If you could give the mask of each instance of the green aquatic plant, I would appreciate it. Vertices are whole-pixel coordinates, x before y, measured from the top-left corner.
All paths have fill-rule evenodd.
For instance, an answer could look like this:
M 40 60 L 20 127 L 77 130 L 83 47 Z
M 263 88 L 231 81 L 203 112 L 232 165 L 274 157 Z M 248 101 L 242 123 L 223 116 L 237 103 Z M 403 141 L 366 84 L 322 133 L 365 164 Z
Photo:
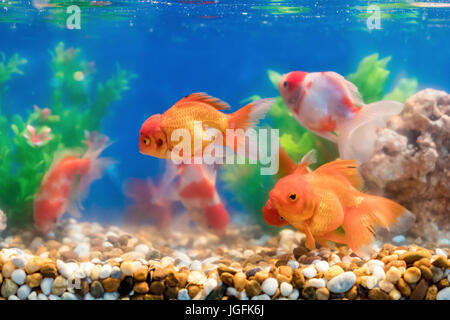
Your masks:
M 361 94 L 365 103 L 369 103 L 382 100 L 395 100 L 403 102 L 410 96 L 416 92 L 418 84 L 417 80 L 413 78 L 401 78 L 393 90 L 389 93 L 385 95 L 385 87 L 390 74 L 390 71 L 386 68 L 391 58 L 390 56 L 380 59 L 378 52 L 362 59 L 355 73 L 350 74 L 346 78 L 357 86 L 359 91 Z
M 0 109 L 0 178 L 0 206 L 8 216 L 8 224 L 14 226 L 27 226 L 32 222 L 33 204 L 33 199 L 38 191 L 42 180 L 52 163 L 55 155 L 68 149 L 83 153 L 87 148 L 84 142 L 85 131 L 100 131 L 102 120 L 108 113 L 114 102 L 120 99 L 123 92 L 129 89 L 129 81 L 136 76 L 118 67 L 115 74 L 103 83 L 94 82 L 95 69 L 94 64 L 82 60 L 80 49 L 66 48 L 61 41 L 51 53 L 52 78 L 50 84 L 51 102 L 49 108 L 40 108 L 36 106 L 25 116 L 18 114 L 9 114 Z M 0 64 L 0 79 L 9 79 L 12 73 L 23 73 L 18 67 L 27 62 L 16 55 L 10 61 L 14 62 L 10 68 L 3 68 Z
M 274 105 L 265 118 L 272 128 L 279 128 L 279 139 L 282 147 L 293 161 L 298 163 L 304 155 L 312 149 L 317 149 L 317 163 L 311 166 L 313 169 L 338 157 L 338 152 L 335 144 L 316 135 L 302 127 L 285 105 L 281 97 L 277 97 Z M 267 227 L 263 221 L 261 210 L 267 201 L 269 192 L 275 183 L 277 177 L 260 175 L 260 165 L 244 164 L 246 165 L 226 165 L 221 170 L 220 178 L 225 189 L 230 192 L 237 202 L 241 205 L 260 222 Z M 378 54 L 372 54 L 362 59 L 355 73 L 350 74 L 347 79 L 355 84 L 361 93 L 364 101 L 368 103 L 385 99 L 390 99 L 402 102 L 416 92 L 418 83 L 416 79 L 401 78 L 390 93 L 385 94 L 385 89 L 390 73 L 387 67 L 391 57 L 380 59 Z M 266 74 L 276 90 L 281 76 L 278 72 L 269 69 Z M 254 95 L 241 102 L 245 103 L 260 99 L 261 95 Z

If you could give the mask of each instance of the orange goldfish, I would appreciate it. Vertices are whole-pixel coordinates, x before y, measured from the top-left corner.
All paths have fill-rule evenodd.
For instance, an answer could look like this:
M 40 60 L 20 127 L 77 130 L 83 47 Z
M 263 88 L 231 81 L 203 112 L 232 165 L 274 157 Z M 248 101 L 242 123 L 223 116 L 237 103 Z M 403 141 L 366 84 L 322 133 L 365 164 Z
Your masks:
M 99 137 L 97 133 L 86 134 L 88 149 L 83 157 L 68 154 L 55 157 L 54 162 L 42 181 L 39 191 L 34 200 L 34 215 L 35 227 L 40 231 L 46 233 L 52 230 L 55 225 L 66 211 L 75 216 L 80 216 L 79 209 L 82 194 L 86 192 L 90 184 L 95 180 L 99 179 L 107 165 L 111 163 L 110 159 L 98 158 L 100 154 L 107 146 L 107 137 Z
M 362 163 L 373 153 L 377 133 L 376 129 L 385 126 L 386 122 L 390 117 L 400 113 L 403 109 L 403 103 L 388 100 L 365 104 L 356 86 L 337 73 L 333 72 L 317 72 L 309 73 L 301 71 L 293 71 L 282 76 L 278 84 L 279 91 L 285 103 L 299 123 L 307 129 L 324 138 L 337 143 L 341 159 L 355 159 Z
M 266 220 L 272 225 L 280 223 L 284 220 L 306 235 L 306 245 L 310 250 L 315 249 L 315 239 L 324 247 L 327 240 L 348 245 L 354 252 L 361 256 L 365 255 L 365 250 L 375 237 L 375 227 L 383 227 L 389 229 L 395 227 L 400 228 L 399 223 L 404 224 L 403 228 L 410 223 L 414 216 L 404 207 L 386 198 L 366 194 L 361 191 L 363 181 L 357 170 L 357 162 L 353 160 L 336 160 L 326 164 L 311 172 L 307 166 L 314 161 L 311 152 L 302 159 L 295 172 L 279 180 L 270 192 L 268 202 L 263 210 Z
M 195 155 L 197 150 L 194 143 L 194 139 L 200 139 L 201 143 L 200 146 L 202 152 L 212 141 L 207 137 L 206 128 L 213 128 L 221 132 L 224 139 L 225 140 L 227 129 L 246 129 L 254 127 L 260 119 L 262 119 L 272 106 L 275 99 L 263 99 L 249 104 L 231 114 L 225 114 L 220 110 L 227 110 L 231 107 L 227 103 L 203 93 L 193 93 L 180 100 L 164 113 L 152 115 L 143 124 L 140 130 L 139 145 L 140 152 L 144 154 L 160 158 L 171 159 L 171 152 L 178 143 L 174 143 L 171 138 L 174 131 L 178 129 L 184 129 L 189 131 L 191 139 L 191 153 L 189 157 Z M 201 121 L 202 126 L 200 134 L 194 130 L 194 122 Z M 226 146 L 226 141 L 221 141 L 219 143 Z M 231 148 L 236 149 L 235 140 Z M 237 141 L 237 145 L 245 142 L 243 141 Z

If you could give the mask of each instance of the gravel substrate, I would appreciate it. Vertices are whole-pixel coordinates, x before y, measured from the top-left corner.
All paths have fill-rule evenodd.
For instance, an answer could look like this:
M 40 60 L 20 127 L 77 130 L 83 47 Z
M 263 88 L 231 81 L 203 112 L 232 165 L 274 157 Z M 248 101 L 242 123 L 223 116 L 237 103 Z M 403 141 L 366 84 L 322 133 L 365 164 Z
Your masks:
M 78 223 L 72 219 L 65 221 L 51 234 L 44 237 L 29 231 L 16 232 L 17 236 L 8 236 L 0 241 L 0 268 L 1 299 L 36 299 L 46 300 L 103 299 L 107 300 L 128 299 L 160 300 L 165 299 L 194 300 L 212 299 L 216 300 L 249 299 L 256 300 L 287 299 L 291 300 L 366 299 L 378 300 L 385 299 L 450 300 L 450 271 L 449 248 L 437 248 L 430 243 L 426 248 L 414 244 L 399 246 L 384 244 L 368 261 L 356 257 L 345 245 L 332 250 L 327 248 L 309 251 L 304 247 L 304 235 L 289 229 L 283 230 L 276 236 L 264 235 L 258 227 L 233 226 L 224 238 L 190 229 L 182 231 L 162 231 L 150 226 L 123 230 L 113 226 L 104 226 L 94 223 Z

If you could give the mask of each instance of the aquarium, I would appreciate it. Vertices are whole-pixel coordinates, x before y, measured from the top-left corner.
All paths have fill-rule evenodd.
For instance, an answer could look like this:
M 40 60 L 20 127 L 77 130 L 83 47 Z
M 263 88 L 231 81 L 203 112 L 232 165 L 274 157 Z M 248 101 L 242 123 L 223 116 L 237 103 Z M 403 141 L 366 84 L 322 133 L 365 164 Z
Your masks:
M 353 300 L 450 300 L 450 77 L 450 4 L 446 1 L 272 0 L 252 1 L 216 0 L 106 1 L 0 0 L 0 300 L 193 300 Z M 186 315 L 196 312 L 194 303 Z

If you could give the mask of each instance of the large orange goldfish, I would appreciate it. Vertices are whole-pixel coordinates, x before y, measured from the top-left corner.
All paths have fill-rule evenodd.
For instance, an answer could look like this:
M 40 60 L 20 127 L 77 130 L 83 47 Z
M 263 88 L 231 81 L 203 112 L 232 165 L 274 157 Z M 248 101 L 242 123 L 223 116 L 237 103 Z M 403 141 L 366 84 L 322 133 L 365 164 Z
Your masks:
M 91 183 L 95 180 L 99 179 L 107 165 L 111 163 L 110 159 L 101 158 L 97 158 L 107 145 L 107 137 L 98 137 L 97 133 L 87 134 L 86 144 L 88 145 L 88 149 L 83 157 L 67 154 L 63 156 L 56 156 L 54 162 L 42 181 L 39 191 L 34 200 L 34 217 L 35 227 L 40 231 L 46 233 L 52 230 L 55 225 L 66 211 L 75 216 L 80 216 L 79 209 L 81 197 L 86 191 Z
M 316 72 L 310 73 L 299 71 L 293 71 L 282 76 L 278 84 L 279 91 L 285 103 L 300 124 L 311 131 L 320 136 L 337 143 L 341 159 L 355 159 L 362 163 L 373 153 L 377 133 L 376 129 L 385 126 L 386 121 L 392 116 L 401 113 L 404 104 L 388 100 L 365 104 L 356 86 L 335 72 Z
M 295 172 L 279 180 L 269 194 L 269 200 L 263 210 L 266 221 L 273 225 L 283 225 L 285 221 L 306 234 L 306 246 L 310 249 L 315 249 L 315 240 L 325 247 L 327 240 L 347 245 L 355 252 L 360 255 L 364 255 L 367 248 L 375 237 L 375 227 L 383 227 L 389 229 L 395 227 L 399 230 L 406 227 L 414 217 L 406 208 L 386 198 L 366 194 L 360 191 L 363 185 L 363 181 L 357 170 L 357 162 L 353 160 L 336 160 L 326 164 L 311 172 L 307 166 L 313 161 L 309 153 L 299 165 Z
M 191 153 L 189 157 L 194 156 L 199 150 L 195 149 L 194 139 L 200 139 L 201 143 L 199 147 L 202 151 L 213 141 L 206 132 L 207 128 L 213 128 L 219 131 L 225 140 L 227 129 L 246 129 L 254 127 L 265 115 L 273 105 L 275 99 L 263 99 L 249 104 L 231 114 L 226 114 L 220 111 L 231 108 L 228 104 L 216 98 L 210 96 L 204 93 L 193 93 L 180 100 L 164 113 L 152 115 L 143 124 L 140 130 L 139 147 L 140 152 L 144 154 L 160 158 L 171 159 L 171 152 L 178 143 L 178 141 L 172 141 L 172 133 L 178 129 L 184 129 L 189 131 L 191 139 Z M 196 121 L 201 121 L 201 132 L 197 133 L 194 129 Z M 228 146 L 236 150 L 237 147 L 233 139 L 233 145 Z M 221 141 L 220 144 L 226 145 L 226 141 Z M 243 141 L 237 141 L 237 145 L 245 142 Z

